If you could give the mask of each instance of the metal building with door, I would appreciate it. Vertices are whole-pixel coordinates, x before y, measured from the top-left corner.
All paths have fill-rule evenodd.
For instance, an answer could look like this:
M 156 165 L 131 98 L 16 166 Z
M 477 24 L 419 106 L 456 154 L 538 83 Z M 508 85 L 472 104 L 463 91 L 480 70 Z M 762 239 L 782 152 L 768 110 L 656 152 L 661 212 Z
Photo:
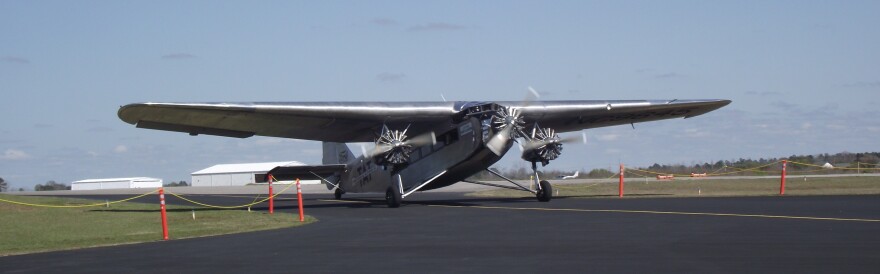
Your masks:
M 246 163 L 236 164 L 222 164 L 209 167 L 192 173 L 191 176 L 191 186 L 197 187 L 202 186 L 241 186 L 251 184 L 267 183 L 264 178 L 268 171 L 278 166 L 300 166 L 305 164 L 295 161 L 287 162 Z M 321 181 L 313 180 L 301 180 L 300 184 L 319 184 Z M 279 183 L 294 183 L 291 181 L 280 181 Z
M 71 190 L 87 190 L 110 189 L 142 188 L 157 188 L 163 186 L 163 180 L 161 179 L 144 177 L 135 177 L 133 178 L 119 178 L 97 179 L 91 179 L 76 181 L 71 183 Z

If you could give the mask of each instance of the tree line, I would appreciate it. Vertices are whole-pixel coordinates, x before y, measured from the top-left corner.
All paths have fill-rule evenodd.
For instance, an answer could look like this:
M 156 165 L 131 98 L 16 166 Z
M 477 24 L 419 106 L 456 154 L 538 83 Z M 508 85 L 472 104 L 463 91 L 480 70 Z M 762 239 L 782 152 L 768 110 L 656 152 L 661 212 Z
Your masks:
M 809 171 L 815 171 L 817 167 L 827 163 L 835 167 L 848 169 L 835 169 L 821 170 L 825 174 L 848 173 L 876 173 L 880 163 L 880 152 L 853 153 L 847 152 L 833 154 L 793 155 L 783 158 L 740 159 L 731 161 L 718 161 L 714 163 L 707 163 L 688 165 L 661 165 L 656 163 L 646 168 L 641 169 L 659 173 L 681 174 L 700 173 L 725 173 L 738 176 L 749 175 L 757 175 L 778 174 L 782 168 L 781 164 L 772 164 L 782 160 L 813 165 L 809 166 L 794 164 L 790 164 L 786 166 L 788 172 Z

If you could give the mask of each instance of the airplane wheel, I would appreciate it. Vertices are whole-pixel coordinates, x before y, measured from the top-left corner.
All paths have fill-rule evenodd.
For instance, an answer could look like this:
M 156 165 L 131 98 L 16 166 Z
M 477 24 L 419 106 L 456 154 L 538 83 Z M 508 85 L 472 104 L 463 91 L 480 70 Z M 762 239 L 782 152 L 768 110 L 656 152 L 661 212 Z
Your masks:
M 339 200 L 342 199 L 342 195 L 346 192 L 339 188 L 336 188 L 334 195 L 335 199 Z
M 397 188 L 393 187 L 388 187 L 387 191 L 386 192 L 386 201 L 389 208 L 396 208 L 400 206 L 401 205 L 401 201 L 402 199 L 401 194 Z
M 547 202 L 551 200 L 552 196 L 552 188 L 551 184 L 547 181 L 541 181 L 539 182 L 540 186 L 540 189 L 537 194 L 537 199 L 541 202 Z

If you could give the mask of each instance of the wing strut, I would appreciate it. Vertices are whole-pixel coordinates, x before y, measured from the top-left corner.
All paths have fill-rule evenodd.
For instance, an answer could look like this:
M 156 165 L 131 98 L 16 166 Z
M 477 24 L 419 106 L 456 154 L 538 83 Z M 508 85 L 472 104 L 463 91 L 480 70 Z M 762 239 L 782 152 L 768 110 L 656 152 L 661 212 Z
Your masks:
M 323 181 L 334 187 L 334 188 L 330 190 L 341 189 L 341 187 L 339 187 L 339 185 L 333 183 L 321 176 L 311 171 L 308 172 L 310 173 L 318 178 Z
M 490 186 L 509 189 L 520 190 L 521 190 L 533 193 L 533 194 L 537 194 L 537 191 L 529 189 L 498 173 L 492 170 L 487 168 L 486 171 L 487 171 L 517 186 L 518 186 L 518 188 L 488 183 L 472 181 L 468 181 L 466 180 L 462 182 L 465 182 L 470 183 Z
M 428 180 L 423 183 L 417 187 L 403 194 L 402 195 L 403 198 L 413 193 L 431 182 L 437 178 L 441 176 L 447 172 L 446 169 L 435 176 Z

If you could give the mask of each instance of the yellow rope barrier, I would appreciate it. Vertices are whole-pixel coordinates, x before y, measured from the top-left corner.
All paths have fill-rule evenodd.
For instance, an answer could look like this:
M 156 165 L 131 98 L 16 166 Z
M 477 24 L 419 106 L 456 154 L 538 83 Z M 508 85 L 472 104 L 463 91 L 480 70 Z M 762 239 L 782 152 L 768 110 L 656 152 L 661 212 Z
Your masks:
M 780 163 L 781 161 L 770 163 L 765 165 L 747 169 L 739 169 L 736 171 L 730 172 L 716 173 L 706 174 L 706 176 L 719 176 L 740 173 L 758 170 L 772 165 Z M 672 175 L 682 177 L 687 177 L 692 175 L 690 174 L 681 174 L 667 173 L 655 172 L 647 170 L 635 169 L 630 170 L 636 170 L 643 173 L 659 175 Z
M 739 172 L 744 172 L 749 171 L 749 170 L 733 167 L 727 166 L 727 168 L 730 168 L 738 171 Z M 764 173 L 770 173 L 773 171 L 766 171 L 758 170 L 753 172 Z
M 194 204 L 202 206 L 211 208 L 228 209 L 243 208 L 251 206 L 262 203 L 281 194 L 294 185 L 295 184 L 290 184 L 279 192 L 274 194 L 273 195 L 259 201 L 247 204 L 234 206 L 221 206 L 213 205 L 202 203 L 188 199 L 182 196 L 175 193 L 169 192 L 169 194 L 188 202 Z
M 824 171 L 829 171 L 829 169 L 814 169 L 810 170 L 790 170 L 786 172 L 788 176 L 789 175 L 799 175 L 812 174 Z
M 796 165 L 798 165 L 816 167 L 822 168 L 826 170 L 840 169 L 841 170 L 880 170 L 880 168 L 853 168 L 833 167 L 827 167 L 820 165 L 810 164 L 797 162 L 793 161 L 789 161 L 789 163 Z
M 625 174 L 628 173 L 633 174 L 638 177 L 651 177 L 646 173 L 642 173 L 637 171 L 633 169 L 627 169 L 626 171 L 625 169 Z
M 617 177 L 621 174 L 619 172 L 615 174 L 614 174 L 611 176 L 606 179 L 608 179 L 615 178 L 613 177 Z
M 105 206 L 109 204 L 112 204 L 124 202 L 132 200 L 156 193 L 158 189 L 151 192 L 129 198 L 121 200 L 109 202 L 105 202 L 93 204 L 79 205 L 45 205 L 29 203 L 8 200 L 0 198 L 0 202 L 1 201 L 14 204 L 29 206 L 39 207 L 58 208 L 81 208 L 90 207 Z

